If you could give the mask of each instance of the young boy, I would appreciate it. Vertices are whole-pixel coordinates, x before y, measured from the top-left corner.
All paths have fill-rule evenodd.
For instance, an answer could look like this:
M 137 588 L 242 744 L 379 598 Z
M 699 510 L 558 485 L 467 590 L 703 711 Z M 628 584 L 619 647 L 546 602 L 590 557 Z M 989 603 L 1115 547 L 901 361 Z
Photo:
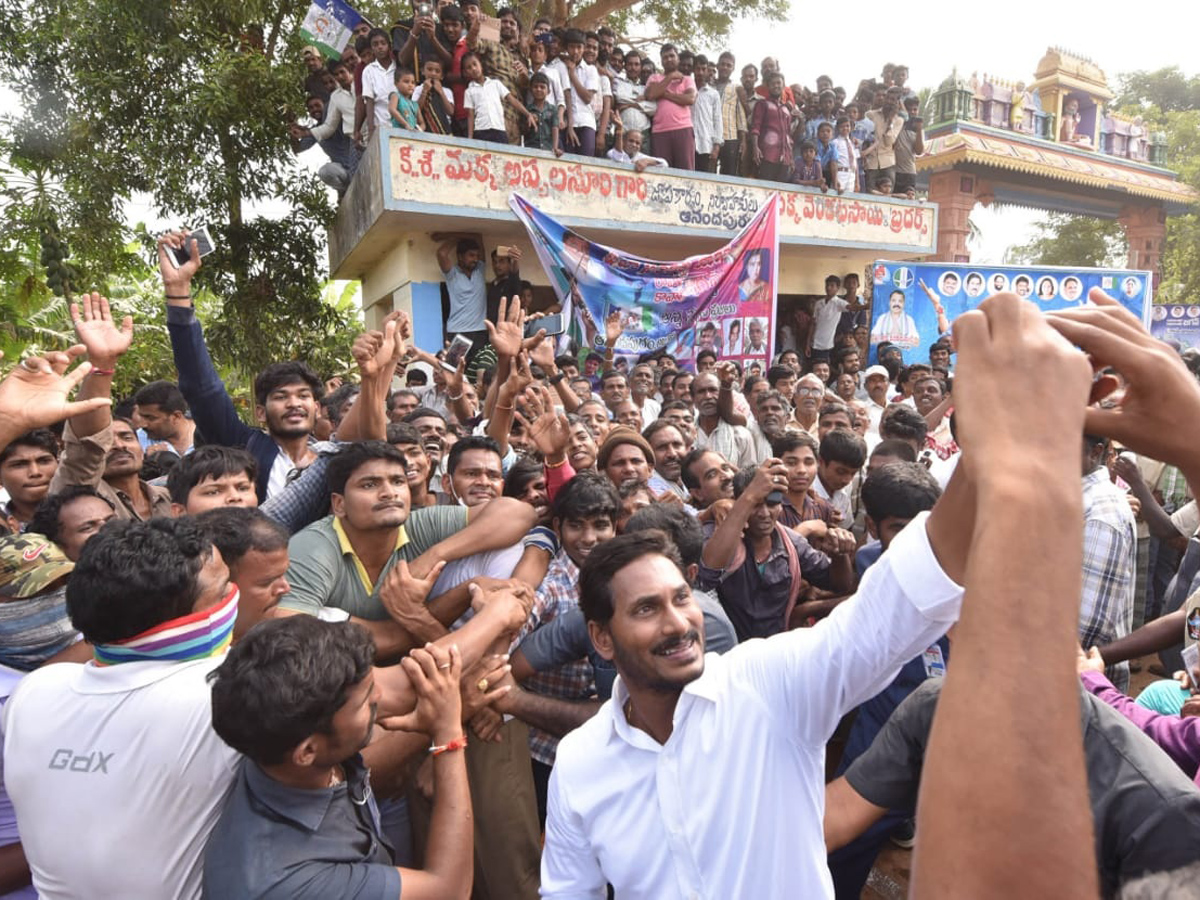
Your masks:
M 801 155 L 796 158 L 793 179 L 793 183 L 804 186 L 820 187 L 823 193 L 828 191 L 828 185 L 817 157 L 816 145 L 811 141 L 806 140 L 800 145 Z
M 526 147 L 551 151 L 557 156 L 561 156 L 563 152 L 559 142 L 559 109 L 548 100 L 551 88 L 550 80 L 546 73 L 539 71 L 530 78 L 530 90 L 531 99 L 528 109 L 538 123 L 526 134 L 524 142 Z
M 837 183 L 837 173 L 836 152 L 833 145 L 833 127 L 829 122 L 819 124 L 817 131 L 816 154 L 817 161 L 828 184 L 835 187 Z
M 666 167 L 669 163 L 664 159 L 643 154 L 641 152 L 643 136 L 640 131 L 625 131 L 623 135 L 623 150 L 619 150 L 615 147 L 608 151 L 607 157 L 614 162 L 631 164 L 638 173 L 643 173 L 647 167 L 658 166 Z
M 548 48 L 553 36 L 548 33 L 536 38 L 530 45 L 530 71 L 535 75 L 539 73 L 544 74 L 547 78 L 549 85 L 548 101 L 556 110 L 558 114 L 558 120 L 557 124 L 560 130 L 564 127 L 564 97 L 562 84 L 557 71 L 552 67 L 548 65 Z M 532 102 L 532 91 L 527 96 L 528 101 Z
M 467 137 L 506 145 L 508 141 L 504 120 L 503 104 L 507 102 L 526 118 L 528 129 L 537 129 L 537 120 L 526 108 L 500 81 L 484 76 L 481 59 L 472 51 L 463 56 L 462 67 L 467 86 L 464 95 L 464 105 L 467 115 Z
M 416 85 L 415 73 L 408 67 L 397 67 L 395 77 L 396 90 L 389 95 L 389 108 L 393 126 L 409 130 L 422 130 L 418 115 L 419 111 L 417 103 L 413 98 Z
M 422 83 L 415 88 L 412 98 L 418 105 L 420 120 L 424 131 L 439 134 L 451 134 L 455 108 L 452 91 L 443 86 L 443 66 L 440 60 L 435 58 L 427 58 L 422 65 Z
M 893 195 L 893 184 L 891 178 L 886 175 L 881 175 L 876 178 L 873 186 L 870 192 L 871 194 L 889 196 Z
M 834 179 L 838 194 L 843 194 L 846 190 L 857 191 L 861 188 L 858 180 L 859 152 L 851 135 L 852 122 L 845 116 L 837 118 L 837 137 L 833 140 L 834 159 L 832 163 Z
M 168 475 L 167 485 L 175 515 L 196 515 L 210 509 L 231 505 L 258 507 L 258 500 L 255 488 L 257 464 L 253 456 L 245 450 L 216 445 L 202 446 L 180 460 Z

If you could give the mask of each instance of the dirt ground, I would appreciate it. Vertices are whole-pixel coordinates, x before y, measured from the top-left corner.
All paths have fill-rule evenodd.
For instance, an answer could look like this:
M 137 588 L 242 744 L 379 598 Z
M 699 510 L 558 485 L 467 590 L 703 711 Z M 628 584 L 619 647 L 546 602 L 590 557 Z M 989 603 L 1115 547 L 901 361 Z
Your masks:
M 912 851 L 903 849 L 888 841 L 877 860 L 862 895 L 862 900 L 905 900 L 908 894 L 908 886 L 911 874 Z M 1131 692 L 1134 696 L 1158 677 L 1149 673 L 1148 668 L 1151 663 L 1157 662 L 1157 656 L 1150 656 L 1140 659 L 1141 671 L 1133 674 L 1131 680 Z

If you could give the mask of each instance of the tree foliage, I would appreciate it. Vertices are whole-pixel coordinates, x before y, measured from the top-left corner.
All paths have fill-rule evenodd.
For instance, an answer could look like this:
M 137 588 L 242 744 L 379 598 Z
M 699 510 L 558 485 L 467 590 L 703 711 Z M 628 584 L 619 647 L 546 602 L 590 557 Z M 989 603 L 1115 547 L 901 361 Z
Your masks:
M 1047 266 L 1059 266 L 1116 267 L 1124 264 L 1125 254 L 1124 234 L 1116 220 L 1105 220 L 1056 212 L 1050 212 L 1045 220 L 1037 226 L 1038 232 L 1029 242 L 1009 249 L 1005 261 L 1012 264 Z
M 345 341 L 350 318 L 322 300 L 324 231 L 333 216 L 324 187 L 294 164 L 283 127 L 302 109 L 304 72 L 299 62 L 301 6 L 281 0 L 159 2 L 155 0 L 0 0 L 0 77 L 21 99 L 21 110 L 2 121 L 9 166 L 5 174 L 5 213 L 16 225 L 4 230 L 0 266 L 6 304 L 38 297 L 39 244 L 32 243 L 38 224 L 35 196 L 14 187 L 23 179 L 41 183 L 40 202 L 50 202 L 79 272 L 77 284 L 107 288 L 111 280 L 131 276 L 151 258 L 150 236 L 144 235 L 141 255 L 129 252 L 125 208 L 131 196 L 146 194 L 163 217 L 191 225 L 208 222 L 219 247 L 201 270 L 200 285 L 223 299 L 221 320 L 209 324 L 217 357 L 249 374 L 273 359 L 300 357 L 326 369 L 330 333 Z

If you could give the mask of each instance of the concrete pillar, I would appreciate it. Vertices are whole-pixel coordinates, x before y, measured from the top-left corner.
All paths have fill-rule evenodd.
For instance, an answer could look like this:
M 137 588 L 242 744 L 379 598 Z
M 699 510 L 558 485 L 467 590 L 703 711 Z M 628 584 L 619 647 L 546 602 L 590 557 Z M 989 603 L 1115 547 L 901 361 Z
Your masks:
M 1156 204 L 1130 205 L 1123 208 L 1117 218 L 1125 232 L 1129 251 L 1128 264 L 1129 268 L 1149 270 L 1153 274 L 1156 285 L 1160 274 L 1160 261 L 1165 239 L 1166 214 L 1162 206 Z
M 981 179 L 974 175 L 951 170 L 933 174 L 930 178 L 929 199 L 939 206 L 938 239 L 936 259 L 949 262 L 970 262 L 967 241 L 970 231 L 969 215 L 986 191 Z

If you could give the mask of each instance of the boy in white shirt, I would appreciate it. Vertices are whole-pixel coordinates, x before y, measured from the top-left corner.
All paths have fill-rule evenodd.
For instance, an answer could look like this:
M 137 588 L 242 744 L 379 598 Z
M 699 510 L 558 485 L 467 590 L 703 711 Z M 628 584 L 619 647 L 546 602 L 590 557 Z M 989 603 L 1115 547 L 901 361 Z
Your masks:
M 597 121 L 591 106 L 592 96 L 601 90 L 599 75 L 596 69 L 583 60 L 585 41 L 584 33 L 577 29 L 569 29 L 565 35 L 566 58 L 557 61 L 566 97 L 567 119 L 564 146 L 567 151 L 590 157 L 595 155 Z
M 462 68 L 467 85 L 464 95 L 464 103 L 467 113 L 467 137 L 496 143 L 507 144 L 508 140 L 504 119 L 503 103 L 507 102 L 526 118 L 528 128 L 536 128 L 536 119 L 526 108 L 500 81 L 484 76 L 481 59 L 472 51 L 463 56 Z
M 394 66 L 390 36 L 382 29 L 373 29 L 369 36 L 371 49 L 376 58 L 363 70 L 362 81 L 362 96 L 367 105 L 368 120 L 359 124 L 356 130 L 356 143 L 363 144 L 380 125 L 387 126 L 390 122 L 389 97 L 394 89 Z

